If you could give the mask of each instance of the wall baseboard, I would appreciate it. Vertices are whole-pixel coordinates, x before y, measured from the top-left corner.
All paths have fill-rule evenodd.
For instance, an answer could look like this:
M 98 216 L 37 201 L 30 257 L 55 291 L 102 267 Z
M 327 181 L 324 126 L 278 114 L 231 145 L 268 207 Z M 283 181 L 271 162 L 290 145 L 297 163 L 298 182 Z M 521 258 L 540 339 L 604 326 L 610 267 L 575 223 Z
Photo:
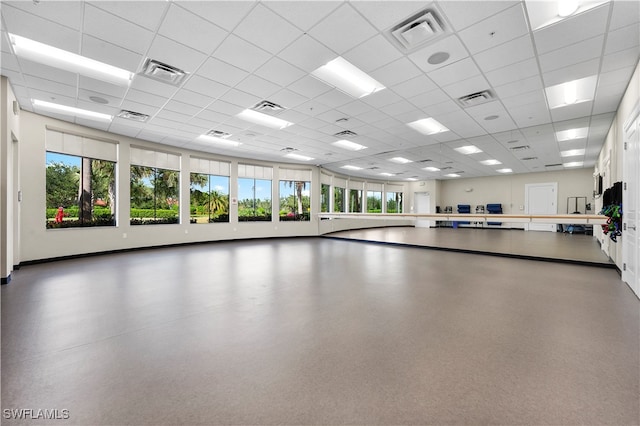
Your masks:
M 6 277 L 4 277 L 0 278 L 0 285 L 5 285 L 10 283 L 11 279 L 11 274 L 10 274 Z

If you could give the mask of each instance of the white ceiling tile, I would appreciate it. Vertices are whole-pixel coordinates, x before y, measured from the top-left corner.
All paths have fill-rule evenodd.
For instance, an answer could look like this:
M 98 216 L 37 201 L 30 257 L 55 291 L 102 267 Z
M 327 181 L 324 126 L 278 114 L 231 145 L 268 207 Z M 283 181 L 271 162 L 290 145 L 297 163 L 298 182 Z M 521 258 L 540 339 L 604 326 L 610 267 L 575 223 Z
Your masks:
M 267 99 L 267 98 L 281 89 L 282 88 L 278 85 L 270 82 L 264 79 L 252 74 L 239 83 L 234 87 L 245 92 L 254 94 L 262 98 Z
M 185 123 L 190 119 L 192 115 L 188 114 L 184 114 L 173 111 L 168 110 L 165 108 L 157 114 L 151 119 L 150 124 L 164 125 L 162 120 L 168 120 L 174 122 L 169 124 L 171 126 L 175 126 L 175 123 Z
M 198 70 L 196 74 L 202 77 L 204 77 L 224 85 L 233 87 L 247 76 L 249 74 L 239 68 L 212 57 L 209 57 L 206 61 Z
M 147 50 L 153 39 L 154 33 L 138 25 L 136 25 L 121 18 L 85 3 L 83 31 L 87 34 L 135 52 L 142 53 Z
M 485 73 L 485 76 L 492 86 L 499 86 L 526 78 L 534 76 L 538 74 L 538 65 L 534 57 L 520 62 L 513 64 Z
M 207 110 L 216 112 L 230 116 L 234 116 L 236 115 L 245 109 L 253 106 L 254 105 L 240 106 L 236 105 L 226 102 L 218 100 L 208 106 Z
M 613 11 L 611 16 L 610 29 L 616 29 L 633 24 L 638 25 L 638 17 L 640 17 L 640 2 L 636 1 L 614 1 L 612 3 Z
M 435 89 L 425 93 L 415 96 L 409 98 L 408 100 L 418 108 L 423 108 L 441 103 L 451 99 L 443 90 L 439 89 Z
M 176 3 L 172 3 L 158 31 L 158 33 L 177 42 L 190 47 L 206 54 L 211 54 L 227 35 L 227 32 L 199 16 L 180 7 Z
M 134 52 L 85 34 L 82 38 L 82 47 L 80 52 L 83 56 L 109 64 L 135 73 L 141 68 L 143 61 L 143 56 Z
M 374 70 L 392 61 L 395 61 L 403 56 L 383 35 L 376 35 L 363 43 L 344 53 L 343 57 L 356 66 L 365 72 L 370 73 Z
M 368 105 L 360 100 L 357 100 L 341 106 L 336 109 L 350 117 L 356 117 L 362 114 L 372 111 L 372 107 Z
M 308 33 L 334 51 L 340 55 L 363 42 L 376 34 L 375 28 L 360 16 L 349 3 L 345 3 L 308 31 Z M 335 31 L 336 28 L 340 28 L 344 31 Z
M 401 120 L 404 121 L 401 115 L 411 111 L 415 111 L 415 106 L 408 102 L 403 100 L 403 101 L 398 102 L 384 106 L 380 108 L 383 112 L 391 116 L 396 117 Z
M 594 59 L 566 67 L 547 72 L 543 74 L 543 79 L 545 87 L 556 85 L 562 83 L 587 77 L 598 74 L 600 65 L 600 58 Z
M 158 95 L 166 99 L 170 98 L 178 89 L 177 87 L 152 79 L 145 76 L 140 75 L 136 75 L 130 84 L 130 88 L 141 91 Z
M 125 99 L 121 104 L 121 109 L 140 113 L 145 114 L 151 116 L 155 115 L 159 111 L 160 107 L 158 106 L 154 106 L 133 101 Z
M 82 100 L 86 102 L 93 102 L 89 97 L 99 97 L 108 101 L 108 105 L 118 107 L 122 102 L 122 97 L 110 96 L 106 94 L 100 93 L 94 90 L 79 89 L 78 94 L 78 100 Z
M 267 99 L 288 109 L 294 108 L 303 103 L 307 100 L 307 98 L 287 89 L 282 89 L 272 95 Z
M 601 72 L 606 72 L 614 70 L 631 66 L 638 62 L 638 57 L 640 57 L 640 46 L 637 46 L 626 50 L 620 51 L 604 56 L 602 61 L 602 65 Z
M 218 99 L 240 107 L 245 108 L 251 108 L 263 99 L 259 96 L 245 92 L 235 89 L 231 89 Z
M 388 28 L 397 24 L 412 16 L 423 8 L 424 4 L 413 1 L 395 1 L 391 2 L 383 1 L 361 1 L 353 3 L 353 7 L 359 11 L 367 20 L 380 30 L 387 30 Z
M 401 58 L 390 63 L 370 73 L 372 77 L 384 85 L 389 86 L 407 81 L 422 74 L 422 71 L 406 58 Z
M 615 84 L 623 84 L 628 83 L 630 78 L 634 71 L 635 67 L 631 66 L 600 74 L 598 82 L 598 87 L 614 85 Z M 622 95 L 622 93 L 619 94 Z
M 3 1 L 3 5 L 0 11 L 6 25 L 3 29 L 10 33 L 18 35 L 74 53 L 78 53 L 78 49 L 80 40 L 80 32 L 63 25 L 35 16 L 18 9 L 9 6 L 5 6 Z
M 442 1 L 438 3 L 443 10 L 446 17 L 455 29 L 459 31 L 489 17 L 517 4 L 521 2 L 511 0 L 507 1 Z
M 107 131 L 121 135 L 132 137 L 136 137 L 140 131 L 143 124 L 136 125 L 136 123 L 131 121 L 116 117 L 114 117 Z
M 315 25 L 326 16 L 342 4 L 342 2 L 336 1 L 307 1 L 303 2 L 281 1 L 269 1 L 264 5 L 286 19 L 291 23 L 302 30 L 306 31 Z
M 428 92 L 437 88 L 434 82 L 430 80 L 426 75 L 420 75 L 409 80 L 393 85 L 387 88 L 392 90 L 399 95 L 407 99 Z
M 157 35 L 148 51 L 148 57 L 153 59 L 178 68 L 189 73 L 194 72 L 206 59 L 207 55 L 165 37 Z
M 633 48 L 637 48 L 640 44 L 640 24 L 636 23 L 619 29 L 608 34 L 605 49 L 605 54 L 608 54 Z
M 306 97 L 311 99 L 323 93 L 327 92 L 332 89 L 324 83 L 317 79 L 308 75 L 307 75 L 294 82 L 289 84 L 288 88 L 293 91 Z
M 526 93 L 519 94 L 515 96 L 511 97 L 501 98 L 503 104 L 510 112 L 511 108 L 537 103 L 541 104 L 546 107 L 547 106 L 546 101 L 543 90 L 534 90 L 534 91 Z
M 272 55 L 265 51 L 231 34 L 216 50 L 213 56 L 218 59 L 251 73 L 270 59 Z
M 472 54 L 480 52 L 507 42 L 524 35 L 528 33 L 528 29 L 522 4 L 517 4 L 495 15 L 469 27 L 459 33 L 460 38 L 468 49 Z
M 81 30 L 82 6 L 82 2 L 49 1 L 45 2 L 21 1 L 2 1 L 2 8 L 14 7 L 20 9 L 25 12 L 68 27 L 75 30 Z
M 260 3 L 243 20 L 234 30 L 235 34 L 271 53 L 277 53 L 290 44 L 304 33 Z M 268 37 L 264 35 L 268 33 Z
M 184 114 L 190 117 L 191 116 L 195 115 L 200 112 L 203 108 L 189 104 L 181 102 L 175 100 L 171 100 L 166 103 L 164 109 L 172 112 Z
M 401 100 L 402 98 L 393 92 L 389 90 L 381 90 L 365 97 L 361 98 L 362 101 L 374 107 L 381 107 L 388 104 L 397 102 Z
M 276 57 L 274 57 L 256 71 L 255 74 L 267 80 L 284 87 L 303 77 L 305 74 L 302 70 Z
M 468 95 L 484 91 L 490 89 L 490 85 L 482 75 L 478 75 L 468 79 L 462 80 L 454 84 L 449 85 L 442 88 L 443 91 L 451 97 L 455 99 Z
M 504 85 L 495 87 L 495 91 L 499 98 L 507 98 L 537 90 L 543 91 L 543 85 L 541 80 L 539 76 L 534 76 L 528 78 Z
M 189 90 L 184 87 L 174 94 L 172 101 L 176 101 L 200 108 L 200 109 L 206 107 L 214 99 L 201 93 Z
M 558 49 L 539 56 L 539 62 L 543 73 L 583 62 L 600 56 L 602 49 L 604 40 L 604 36 L 598 36 L 564 48 Z
M 27 75 L 36 77 L 47 80 L 55 81 L 55 82 L 71 86 L 75 86 L 77 84 L 78 74 L 62 70 L 42 64 L 22 59 L 19 60 L 21 70 L 25 76 Z
M 332 51 L 311 37 L 304 35 L 280 52 L 279 57 L 292 64 L 308 72 L 311 72 L 330 61 L 336 58 L 336 54 Z
M 433 71 L 427 73 L 428 77 L 441 87 L 449 85 L 461 80 L 465 80 L 480 74 L 480 70 L 478 68 L 470 58 L 467 58 Z
M 425 72 L 429 72 L 450 65 L 468 57 L 469 54 L 466 48 L 460 40 L 457 35 L 450 35 L 431 44 L 413 53 L 409 54 L 409 58 L 419 67 Z M 439 63 L 433 64 L 429 62 L 429 58 L 436 53 L 440 54 L 445 53 L 449 55 L 448 59 Z
M 432 116 L 437 118 L 440 114 L 446 114 L 460 111 L 462 110 L 458 103 L 452 100 L 447 100 L 433 105 L 422 107 L 422 111 L 423 110 L 427 116 Z
M 48 80 L 33 76 L 25 75 L 25 82 L 31 86 L 39 87 L 38 89 L 45 92 L 49 92 L 55 94 L 61 95 L 75 99 L 76 94 L 76 90 L 75 86 L 68 85 L 59 83 L 54 81 Z M 41 99 L 44 100 L 51 101 L 51 99 Z
M 171 3 L 163 2 L 137 1 L 128 1 L 91 1 L 91 5 L 95 6 L 121 18 L 135 23 L 152 31 L 156 31 L 160 24 L 161 19 L 165 12 Z
M 534 38 L 538 54 L 542 54 L 565 47 L 572 45 L 582 40 L 595 37 L 605 33 L 609 8 L 607 4 L 590 10 L 563 20 L 556 24 L 548 26 L 534 32 Z
M 478 65 L 483 71 L 487 72 L 534 57 L 534 51 L 529 34 L 514 40 L 482 52 L 476 55 L 475 58 Z
M 198 75 L 193 75 L 184 83 L 183 88 L 197 93 L 201 95 L 209 97 L 211 101 L 219 97 L 231 88 L 230 87 L 207 78 L 202 77 Z
M 319 96 L 313 99 L 328 106 L 334 108 L 347 104 L 353 100 L 353 98 L 341 91 L 334 89 Z
M 562 121 L 582 117 L 588 116 L 590 113 L 593 105 L 593 101 L 577 103 L 576 105 L 558 108 L 553 109 L 550 111 L 553 121 Z

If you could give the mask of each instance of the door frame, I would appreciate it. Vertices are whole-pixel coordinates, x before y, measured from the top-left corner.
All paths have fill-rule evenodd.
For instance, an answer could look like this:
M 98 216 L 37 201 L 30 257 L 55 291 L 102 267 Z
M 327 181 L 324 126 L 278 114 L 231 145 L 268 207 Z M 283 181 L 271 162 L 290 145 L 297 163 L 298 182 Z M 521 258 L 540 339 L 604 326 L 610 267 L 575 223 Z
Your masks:
M 638 270 L 640 266 L 640 233 L 637 229 L 640 218 L 640 185 L 637 184 L 638 172 L 640 165 L 640 101 L 638 101 L 623 126 L 623 169 L 623 205 L 624 209 L 622 217 L 623 222 L 622 239 L 622 257 L 623 265 L 621 273 L 621 277 L 638 297 L 640 297 L 640 274 Z M 635 134 L 633 142 L 628 136 L 635 127 Z M 630 206 L 628 201 L 632 197 L 635 201 L 635 206 Z M 630 262 L 634 262 L 632 268 L 627 267 Z M 630 143 L 636 143 L 633 148 Z M 636 250 L 629 250 L 633 246 Z
M 548 214 L 558 214 L 558 182 L 547 182 L 545 183 L 537 183 L 525 184 L 525 214 L 530 214 L 530 207 L 529 193 L 530 189 L 538 187 L 551 187 L 552 191 L 555 195 L 555 198 L 550 207 L 552 212 Z M 540 231 L 557 232 L 557 224 L 536 224 L 528 222 L 525 225 L 525 231 Z
M 431 202 L 430 193 L 427 191 L 419 191 L 414 193 L 414 213 L 430 213 L 431 207 Z M 425 219 L 416 218 L 414 226 L 422 228 L 430 228 L 432 225 L 432 221 Z M 426 211 L 419 211 L 418 208 L 419 203 L 418 199 L 424 196 L 427 201 L 426 206 Z

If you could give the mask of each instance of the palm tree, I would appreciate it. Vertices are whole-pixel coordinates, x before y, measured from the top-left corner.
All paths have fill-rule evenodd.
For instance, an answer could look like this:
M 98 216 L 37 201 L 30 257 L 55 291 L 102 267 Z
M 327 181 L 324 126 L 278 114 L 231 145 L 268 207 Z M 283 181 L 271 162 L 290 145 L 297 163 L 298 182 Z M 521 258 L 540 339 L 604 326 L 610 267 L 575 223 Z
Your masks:
M 229 201 L 228 195 L 219 192 L 215 190 L 210 192 L 209 203 L 209 208 L 211 213 L 218 214 L 223 214 L 228 213 L 228 209 Z

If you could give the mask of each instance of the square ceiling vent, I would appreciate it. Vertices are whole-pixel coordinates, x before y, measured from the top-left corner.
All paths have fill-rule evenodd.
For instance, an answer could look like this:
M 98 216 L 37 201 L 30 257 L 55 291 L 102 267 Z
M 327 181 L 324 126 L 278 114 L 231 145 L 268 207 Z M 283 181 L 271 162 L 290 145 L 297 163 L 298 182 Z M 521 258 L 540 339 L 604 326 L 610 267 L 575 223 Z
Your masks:
M 180 69 L 153 59 L 147 58 L 143 67 L 142 74 L 153 79 L 176 86 L 180 85 L 188 75 L 188 73 Z
M 122 118 L 139 122 L 145 122 L 149 119 L 149 115 L 133 111 L 127 110 L 122 110 L 118 113 L 118 117 Z
M 286 109 L 282 106 L 277 104 L 266 100 L 263 100 L 255 105 L 252 110 L 263 113 L 272 115 L 276 115 Z
M 447 33 L 447 27 L 441 13 L 433 6 L 428 8 L 417 13 L 394 26 L 387 32 L 387 36 L 397 47 L 406 52 L 410 52 L 425 46 L 439 38 Z
M 474 93 L 458 98 L 457 100 L 460 105 L 465 108 L 474 106 L 482 104 L 493 101 L 495 98 L 491 91 L 487 90 Z

